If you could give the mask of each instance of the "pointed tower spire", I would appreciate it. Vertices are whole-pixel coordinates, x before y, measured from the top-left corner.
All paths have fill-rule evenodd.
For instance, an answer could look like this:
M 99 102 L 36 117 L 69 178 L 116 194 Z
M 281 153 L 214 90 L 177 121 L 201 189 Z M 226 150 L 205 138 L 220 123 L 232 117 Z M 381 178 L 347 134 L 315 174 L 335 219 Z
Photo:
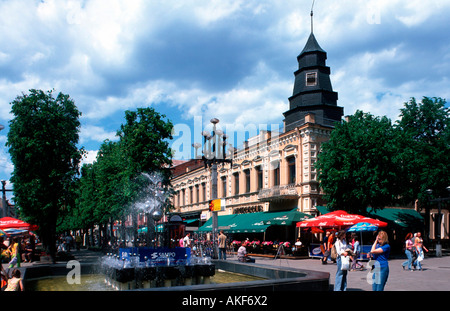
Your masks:
M 316 0 L 313 0 L 313 1 L 310 14 L 311 18 L 311 35 L 313 32 L 313 9 L 315 1 Z
M 298 62 L 298 70 L 294 72 L 295 78 L 293 94 L 289 99 L 290 109 L 284 113 L 285 118 L 284 122 L 286 132 L 305 123 L 305 115 L 314 112 L 316 123 L 326 126 L 334 127 L 334 122 L 340 121 L 343 115 L 343 108 L 337 105 L 338 93 L 333 91 L 330 76 L 330 69 L 326 64 L 327 54 L 319 45 L 313 33 L 312 23 L 313 9 L 311 9 L 311 33 L 305 46 L 297 58 Z

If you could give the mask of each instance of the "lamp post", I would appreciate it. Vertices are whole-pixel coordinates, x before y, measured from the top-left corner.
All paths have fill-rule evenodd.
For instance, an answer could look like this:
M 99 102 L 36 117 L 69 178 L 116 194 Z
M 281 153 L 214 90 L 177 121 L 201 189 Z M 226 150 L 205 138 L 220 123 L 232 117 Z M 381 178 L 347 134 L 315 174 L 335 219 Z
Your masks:
M 209 121 L 213 124 L 212 133 L 205 131 L 201 132 L 204 138 L 202 152 L 202 160 L 204 161 L 205 169 L 211 169 L 211 200 L 217 199 L 217 163 L 232 163 L 231 154 L 228 160 L 226 155 L 227 135 L 220 130 L 216 128 L 217 123 L 219 123 L 219 119 L 214 118 Z M 213 247 L 213 258 L 218 258 L 218 251 L 216 243 L 218 232 L 218 211 L 212 210 L 212 225 Z M 200 143 L 195 143 L 192 145 L 195 149 L 195 156 L 197 159 L 197 149 L 201 147 Z
M 2 215 L 0 216 L 4 217 L 9 216 L 8 208 L 6 200 L 6 192 L 5 194 L 6 188 L 5 190 L 6 181 L 3 180 L 1 181 L 2 185 Z M 4 129 L 5 128 L 4 125 L 0 124 L 0 131 Z
M 6 197 L 6 192 L 5 185 L 6 187 L 6 182 L 5 180 L 1 180 L 2 186 L 2 199 L 3 215 L 2 217 L 10 216 L 9 215 L 8 207 Z
M 442 255 L 441 234 L 441 223 L 442 219 L 441 208 L 441 202 L 450 200 L 450 197 L 443 198 L 439 197 L 440 198 L 430 200 L 430 202 L 437 202 L 438 204 L 438 213 L 435 222 L 437 222 L 436 238 L 437 242 L 436 247 L 436 257 L 441 257 Z M 433 192 L 433 190 L 432 189 L 428 189 L 427 188 L 426 193 L 431 196 Z M 450 192 L 450 186 L 446 186 L 446 190 Z

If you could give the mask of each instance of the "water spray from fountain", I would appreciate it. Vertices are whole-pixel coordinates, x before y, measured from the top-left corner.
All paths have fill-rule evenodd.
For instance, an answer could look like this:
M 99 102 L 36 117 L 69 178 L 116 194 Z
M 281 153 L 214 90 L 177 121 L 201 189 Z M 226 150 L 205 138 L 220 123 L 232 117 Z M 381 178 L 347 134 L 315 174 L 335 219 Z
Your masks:
M 170 191 L 164 186 L 164 177 L 159 171 L 150 173 L 143 173 L 135 179 L 135 184 L 138 188 L 138 199 L 132 206 L 130 212 L 137 217 L 138 214 L 145 214 L 147 221 L 147 232 L 146 247 L 140 247 L 135 243 L 133 247 L 120 248 L 118 254 L 111 253 L 104 257 L 101 264 L 106 283 L 116 289 L 124 289 L 145 288 L 178 285 L 208 283 L 210 276 L 215 275 L 215 267 L 211 262 L 211 257 L 202 257 L 201 259 L 191 255 L 191 249 L 178 247 L 171 248 L 158 238 L 158 230 L 153 230 L 162 218 L 164 209 L 170 196 Z M 151 235 L 154 231 L 155 238 L 151 240 Z M 133 232 L 138 232 L 136 227 Z

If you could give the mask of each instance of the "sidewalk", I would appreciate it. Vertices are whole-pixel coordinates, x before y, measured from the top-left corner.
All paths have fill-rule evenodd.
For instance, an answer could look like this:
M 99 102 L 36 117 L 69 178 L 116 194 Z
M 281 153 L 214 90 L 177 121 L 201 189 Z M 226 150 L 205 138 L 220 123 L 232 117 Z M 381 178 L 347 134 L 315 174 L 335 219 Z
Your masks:
M 393 259 L 389 260 L 390 274 L 384 291 L 450 291 L 450 256 L 436 257 L 426 257 L 422 263 L 423 271 L 412 271 L 403 270 L 402 264 L 406 259 L 406 255 L 404 259 Z M 310 270 L 328 272 L 330 273 L 330 291 L 334 286 L 335 276 L 337 268 L 336 264 L 332 264 L 322 265 L 320 259 L 304 259 L 300 260 L 278 259 L 272 259 L 255 257 L 256 264 L 303 269 Z M 367 277 L 369 270 L 357 271 L 348 272 L 347 281 L 348 291 L 371 291 L 372 287 L 367 281 Z M 228 260 L 237 260 L 235 256 Z M 363 261 L 364 264 L 367 265 L 367 261 Z

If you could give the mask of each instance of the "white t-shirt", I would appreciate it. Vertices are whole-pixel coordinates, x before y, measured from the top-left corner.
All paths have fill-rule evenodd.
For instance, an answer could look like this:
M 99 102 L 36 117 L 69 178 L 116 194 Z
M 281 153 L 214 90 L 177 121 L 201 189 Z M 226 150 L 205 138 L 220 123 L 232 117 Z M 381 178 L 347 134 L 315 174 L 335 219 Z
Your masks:
M 344 238 L 344 240 L 337 239 L 337 241 L 335 243 L 336 251 L 339 256 L 341 256 L 344 251 L 348 248 L 347 243 Z
M 238 253 L 237 256 L 239 257 L 243 257 L 245 256 L 247 252 L 246 253 L 246 248 L 243 246 L 242 246 L 238 249 Z

